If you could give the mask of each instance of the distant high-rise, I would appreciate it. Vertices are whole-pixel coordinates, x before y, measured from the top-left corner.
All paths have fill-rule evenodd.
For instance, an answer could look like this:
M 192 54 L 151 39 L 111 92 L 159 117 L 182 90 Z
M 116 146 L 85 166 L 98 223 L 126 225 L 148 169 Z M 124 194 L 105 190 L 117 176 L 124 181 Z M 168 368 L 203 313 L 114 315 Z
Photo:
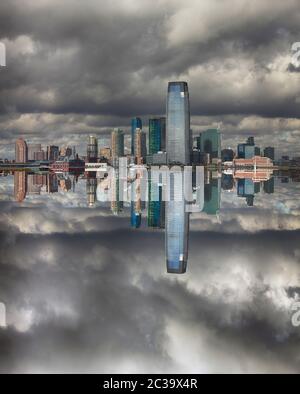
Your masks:
M 237 150 L 237 155 L 239 159 L 252 159 L 255 155 L 255 147 L 256 146 L 245 143 L 241 144 L 239 144 Z
M 169 164 L 177 164 L 188 165 L 190 161 L 190 110 L 188 84 L 185 82 L 169 82 L 168 87 L 167 106 L 166 135 L 167 155 Z
M 42 147 L 41 144 L 28 144 L 28 161 L 32 161 L 37 160 L 34 158 L 35 154 L 35 153 L 40 152 L 42 151 Z
M 152 155 L 157 153 L 160 151 L 164 151 L 166 148 L 166 118 L 162 117 L 163 118 L 155 118 L 149 119 L 149 155 Z
M 122 130 L 117 128 L 113 130 L 111 134 L 111 153 L 112 159 L 116 159 L 124 156 L 124 134 Z
M 20 138 L 16 141 L 15 148 L 15 161 L 18 163 L 26 163 L 28 160 L 28 151 L 26 142 L 21 138 Z
M 185 273 L 186 271 L 188 255 L 188 244 L 189 222 L 189 214 L 186 209 L 186 202 L 184 196 L 184 191 L 183 172 L 179 169 L 171 169 L 169 176 L 170 176 L 169 188 L 170 194 L 169 199 L 166 203 L 166 221 L 165 225 L 166 227 L 165 236 L 166 241 L 165 245 L 166 249 L 167 271 L 169 273 Z
M 198 142 L 198 148 L 200 149 L 201 153 L 209 154 L 211 159 L 216 158 L 221 158 L 221 134 L 219 130 L 217 129 L 208 129 L 200 134 Z
M 239 144 L 237 148 L 237 157 L 240 159 L 251 159 L 255 156 L 260 156 L 261 152 L 259 147 L 255 146 L 255 141 L 254 137 L 248 137 L 246 143 Z
M 39 151 L 34 152 L 33 160 L 38 161 L 42 161 L 46 160 L 46 152 L 43 150 Z
M 111 149 L 107 147 L 103 148 L 101 148 L 100 151 L 100 156 L 101 160 L 102 158 L 108 161 L 112 160 L 111 159 Z
M 255 147 L 254 152 L 256 157 L 257 156 L 261 156 L 261 151 L 260 147 L 256 146 Z
M 87 158 L 88 162 L 93 163 L 97 162 L 98 156 L 98 141 L 96 137 L 92 135 L 90 135 L 88 139 L 87 154 Z
M 274 161 L 275 159 L 275 148 L 273 147 L 266 147 L 264 150 L 264 157 L 267 157 Z
M 134 155 L 135 155 L 135 137 L 136 129 L 142 129 L 142 121 L 140 118 L 136 117 L 131 120 L 131 154 Z
M 60 147 L 51 145 L 47 147 L 47 159 L 52 162 L 57 160 L 59 156 L 59 148 Z
M 135 155 L 134 153 L 136 164 L 141 164 L 145 162 L 146 157 L 147 153 L 146 138 L 146 133 L 144 132 L 140 129 L 136 129 L 135 134 L 134 149 Z
M 255 146 L 255 138 L 253 136 L 250 136 L 249 138 L 248 136 L 247 143 L 249 145 Z
M 72 148 L 68 147 L 62 147 L 60 150 L 60 151 L 59 155 L 63 157 L 71 157 L 73 153 L 72 150 Z
M 223 149 L 221 153 L 222 162 L 228 162 L 233 161 L 235 154 L 233 150 L 228 148 L 229 149 Z

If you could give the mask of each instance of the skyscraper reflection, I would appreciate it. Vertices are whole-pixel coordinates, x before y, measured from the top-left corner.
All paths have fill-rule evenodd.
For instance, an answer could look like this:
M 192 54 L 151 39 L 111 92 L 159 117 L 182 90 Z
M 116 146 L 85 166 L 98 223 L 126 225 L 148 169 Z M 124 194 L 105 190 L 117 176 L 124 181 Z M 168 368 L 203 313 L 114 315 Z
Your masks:
M 14 173 L 14 197 L 17 202 L 21 202 L 26 198 L 27 188 L 27 176 L 26 172 L 22 171 L 19 171 Z
M 97 171 L 87 171 L 79 175 L 73 175 L 67 173 L 14 171 L 14 199 L 19 202 L 23 202 L 27 195 L 33 200 L 44 193 L 53 194 L 59 191 L 63 193 L 71 192 L 73 176 L 73 186 L 80 175 L 86 183 L 86 202 L 89 207 L 98 207 L 100 202 L 107 204 L 102 206 L 110 207 L 113 214 L 118 215 L 123 212 L 122 217 L 128 219 L 132 227 L 136 229 L 142 228 L 142 213 L 146 214 L 146 223 L 150 229 L 165 230 L 165 252 L 167 272 L 176 274 L 185 273 L 187 269 L 190 215 L 198 214 L 205 215 L 217 215 L 221 208 L 221 188 L 227 193 L 236 190 L 237 196 L 245 198 L 248 206 L 254 206 L 254 196 L 260 193 L 269 194 L 274 193 L 275 189 L 274 177 L 267 173 L 231 173 L 211 172 L 204 167 L 182 166 L 159 166 L 129 165 L 126 158 L 119 158 L 119 167 L 99 167 Z
M 167 270 L 168 273 L 176 273 L 181 274 L 186 272 L 188 256 L 188 246 L 189 224 L 189 214 L 186 208 L 186 203 L 184 193 L 184 186 L 183 171 L 180 167 L 171 169 L 169 176 L 169 199 L 166 203 L 166 220 L 165 243 Z

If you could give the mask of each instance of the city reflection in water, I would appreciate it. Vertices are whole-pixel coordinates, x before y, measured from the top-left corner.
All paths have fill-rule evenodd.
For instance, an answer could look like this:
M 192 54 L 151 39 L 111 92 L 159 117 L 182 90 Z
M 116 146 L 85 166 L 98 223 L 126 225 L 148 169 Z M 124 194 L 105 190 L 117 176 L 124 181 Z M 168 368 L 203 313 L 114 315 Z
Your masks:
M 221 191 L 234 193 L 237 198 L 243 198 L 245 202 L 244 206 L 253 207 L 255 203 L 255 196 L 261 193 L 272 195 L 275 191 L 275 180 L 277 176 L 282 183 L 288 182 L 291 175 L 274 174 L 268 170 L 264 171 L 211 172 L 202 167 L 165 167 L 127 166 L 127 164 L 117 168 L 102 166 L 98 171 L 79 173 L 30 172 L 18 171 L 11 173 L 2 173 L 1 176 L 14 176 L 14 200 L 21 204 L 30 196 L 49 195 L 55 193 L 61 193 L 76 192 L 78 183 L 86 182 L 85 196 L 86 206 L 90 208 L 97 207 L 105 207 L 111 210 L 112 215 L 128 214 L 128 225 L 135 229 L 146 227 L 159 231 L 164 230 L 165 236 L 165 249 L 167 272 L 181 274 L 186 272 L 188 260 L 188 245 L 190 216 L 196 213 L 201 213 L 218 216 L 221 205 Z M 299 181 L 296 176 L 292 181 Z M 85 192 L 81 187 L 80 194 Z

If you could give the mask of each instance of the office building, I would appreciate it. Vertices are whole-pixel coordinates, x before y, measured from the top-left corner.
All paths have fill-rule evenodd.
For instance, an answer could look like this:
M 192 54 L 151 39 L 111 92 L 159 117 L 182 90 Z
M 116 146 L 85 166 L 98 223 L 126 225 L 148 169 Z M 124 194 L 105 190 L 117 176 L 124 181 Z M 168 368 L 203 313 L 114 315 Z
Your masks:
M 190 110 L 188 84 L 185 82 L 170 82 L 168 85 L 167 108 L 166 142 L 168 162 L 170 164 L 175 164 L 188 165 L 190 162 L 190 158 L 191 154 L 190 149 Z
M 255 146 L 255 138 L 252 136 L 248 137 L 246 144 L 247 143 L 249 145 Z
M 221 157 L 221 134 L 219 130 L 217 129 L 208 129 L 200 134 L 198 139 L 197 146 L 201 153 L 205 153 L 210 155 L 210 159 L 220 159 Z
M 232 162 L 234 158 L 235 154 L 233 150 L 228 148 L 229 149 L 223 149 L 221 153 L 221 156 L 222 162 Z
M 28 160 L 28 154 L 27 145 L 25 141 L 21 138 L 20 138 L 16 141 L 15 146 L 15 159 L 16 163 L 26 163 Z
M 142 121 L 140 118 L 136 117 L 131 120 L 131 155 L 135 156 L 135 135 L 136 129 L 142 129 Z
M 244 143 L 238 145 L 237 153 L 238 159 L 252 159 L 255 155 L 255 146 Z
M 273 167 L 273 163 L 272 160 L 266 157 L 262 157 L 254 156 L 252 158 L 246 159 L 234 159 L 233 164 L 236 167 L 246 167 L 265 168 L 271 168 Z
M 122 130 L 117 128 L 113 130 L 111 134 L 111 155 L 112 159 L 117 159 L 124 156 L 124 134 Z
M 146 162 L 147 151 L 146 138 L 146 133 L 144 132 L 140 129 L 136 129 L 135 133 L 134 150 L 135 154 L 134 155 L 136 164 L 142 164 Z
M 42 161 L 46 160 L 46 152 L 43 150 L 39 151 L 35 151 L 34 153 L 33 160 L 36 161 Z
M 60 155 L 62 157 L 71 157 L 73 153 L 72 150 L 72 148 L 68 147 L 62 147 L 60 150 L 59 156 Z
M 96 163 L 98 158 L 98 141 L 96 137 L 92 135 L 91 134 L 88 138 L 87 153 L 87 161 L 90 163 Z
M 166 147 L 166 118 L 153 118 L 149 120 L 149 155 L 152 155 L 162 151 L 165 151 Z
M 47 160 L 53 162 L 57 160 L 59 156 L 59 147 L 57 146 L 48 146 L 47 149 Z
M 101 148 L 99 152 L 100 158 L 100 160 L 103 159 L 107 161 L 108 163 L 111 159 L 111 148 L 107 147 L 103 148 Z
M 28 144 L 28 161 L 32 161 L 36 160 L 34 156 L 35 156 L 35 153 L 40 152 L 42 151 L 42 147 L 41 144 Z
M 266 157 L 274 161 L 275 159 L 275 148 L 273 147 L 266 147 L 264 150 L 264 157 Z
M 254 152 L 255 156 L 261 156 L 261 151 L 260 147 L 256 146 L 255 147 Z

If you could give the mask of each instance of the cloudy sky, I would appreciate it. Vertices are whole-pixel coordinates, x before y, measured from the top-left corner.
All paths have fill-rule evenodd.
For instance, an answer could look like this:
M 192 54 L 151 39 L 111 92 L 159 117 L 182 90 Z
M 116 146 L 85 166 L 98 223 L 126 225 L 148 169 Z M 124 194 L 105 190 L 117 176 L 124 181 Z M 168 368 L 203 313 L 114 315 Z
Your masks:
M 130 118 L 136 115 L 141 116 L 146 124 L 149 115 L 164 115 L 167 81 L 180 79 L 188 81 L 190 91 L 193 129 L 195 133 L 211 126 L 222 126 L 224 146 L 233 146 L 250 134 L 256 136 L 259 145 L 275 145 L 279 153 L 299 154 L 300 114 L 299 69 L 292 62 L 291 44 L 300 41 L 300 9 L 298 0 L 275 1 L 217 0 L 157 0 L 154 6 L 151 0 L 67 0 L 63 2 L 56 0 L 2 0 L 0 6 L 0 41 L 7 46 L 7 68 L 0 68 L 0 157 L 13 155 L 13 141 L 21 135 L 31 141 L 77 144 L 83 154 L 86 135 L 92 132 L 103 136 L 101 144 L 106 145 L 106 138 L 112 127 L 119 126 L 127 130 Z

